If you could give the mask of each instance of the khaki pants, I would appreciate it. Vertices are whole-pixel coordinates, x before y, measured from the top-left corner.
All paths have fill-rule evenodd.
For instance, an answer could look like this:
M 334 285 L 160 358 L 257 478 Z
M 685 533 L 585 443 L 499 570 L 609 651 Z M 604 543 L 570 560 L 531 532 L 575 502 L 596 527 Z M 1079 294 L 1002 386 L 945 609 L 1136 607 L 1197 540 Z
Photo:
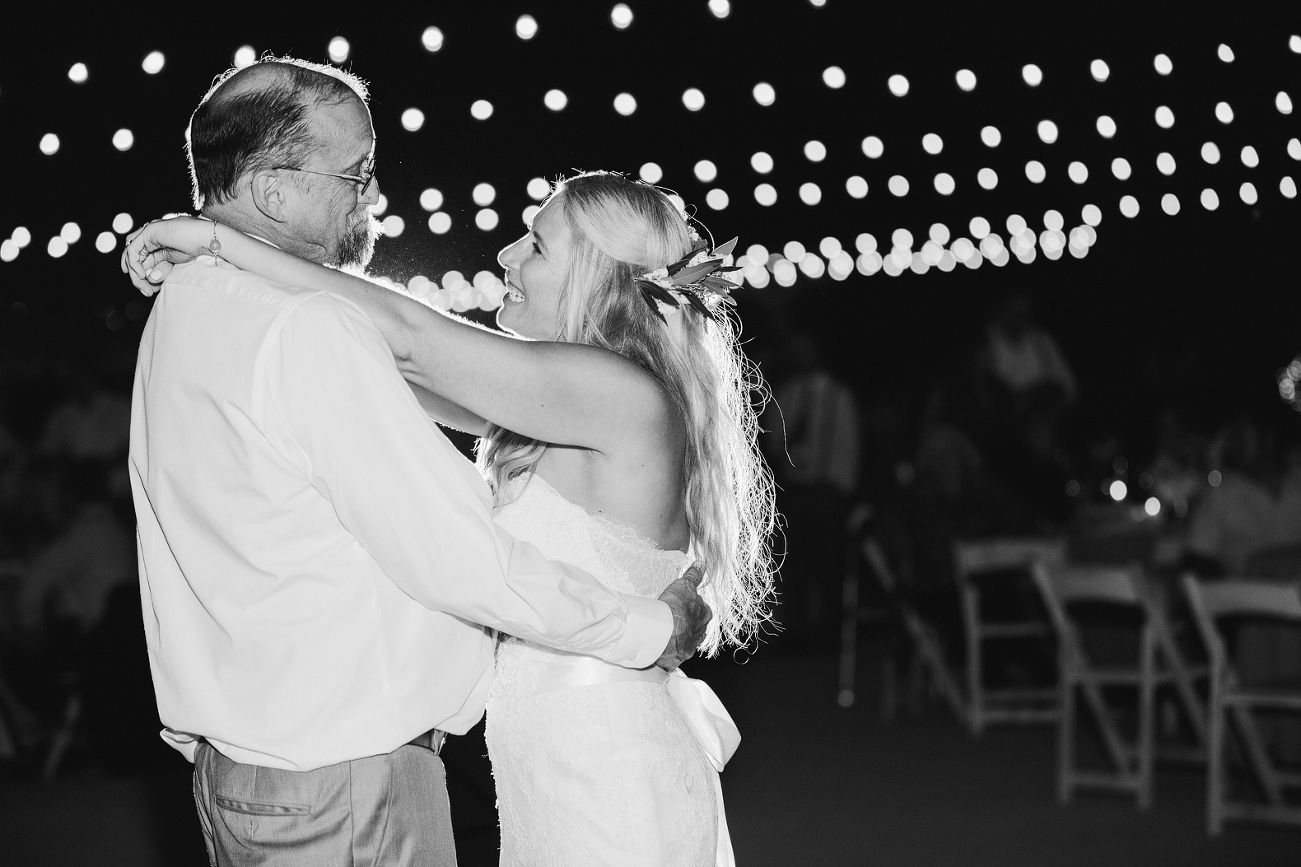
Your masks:
M 204 742 L 195 754 L 194 795 L 212 867 L 349 867 L 365 865 L 435 865 L 456 865 L 445 772 L 441 759 L 428 748 L 406 745 L 387 755 L 368 757 L 307 772 L 294 772 L 235 763 Z

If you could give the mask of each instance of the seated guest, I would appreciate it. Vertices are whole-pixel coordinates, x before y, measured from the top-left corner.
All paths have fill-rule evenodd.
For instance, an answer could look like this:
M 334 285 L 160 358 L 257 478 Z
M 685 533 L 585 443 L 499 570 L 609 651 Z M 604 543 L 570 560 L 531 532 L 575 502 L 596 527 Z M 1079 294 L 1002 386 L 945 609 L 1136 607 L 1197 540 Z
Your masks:
M 1273 439 L 1250 419 L 1239 419 L 1227 426 L 1220 439 L 1221 452 L 1218 482 L 1205 490 L 1192 509 L 1187 538 L 1189 565 L 1204 573 L 1243 574 L 1252 555 L 1265 549 L 1301 544 L 1301 466 L 1295 461 L 1285 462 Z

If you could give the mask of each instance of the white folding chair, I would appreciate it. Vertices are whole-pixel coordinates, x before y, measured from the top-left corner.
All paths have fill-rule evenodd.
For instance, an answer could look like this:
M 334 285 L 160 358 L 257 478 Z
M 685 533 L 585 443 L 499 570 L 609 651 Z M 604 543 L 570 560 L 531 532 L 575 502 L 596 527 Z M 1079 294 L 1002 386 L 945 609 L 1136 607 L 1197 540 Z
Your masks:
M 1016 573 L 1016 580 L 1029 580 L 1028 574 L 1035 563 L 1061 564 L 1065 558 L 1065 545 L 1062 541 L 1033 538 L 1004 538 L 991 540 L 956 542 L 953 549 L 955 577 L 958 585 L 965 632 L 966 652 L 965 682 L 967 723 L 973 735 L 979 736 L 990 723 L 1032 723 L 1051 722 L 1057 719 L 1057 690 L 1053 687 L 1019 686 L 990 687 L 986 685 L 986 646 L 991 642 L 1021 641 L 1036 638 L 1050 641 L 1053 634 L 1051 625 L 1046 620 L 1032 619 L 989 621 L 982 611 L 981 580 L 992 580 L 992 573 Z
M 1208 834 L 1219 836 L 1227 820 L 1253 820 L 1301 826 L 1301 804 L 1287 797 L 1287 791 L 1301 791 L 1301 773 L 1276 769 L 1252 714 L 1259 709 L 1301 713 L 1301 689 L 1245 685 L 1222 637 L 1221 622 L 1225 617 L 1284 620 L 1301 626 L 1301 582 L 1231 578 L 1205 581 L 1185 574 L 1182 583 L 1210 661 L 1210 680 L 1207 791 Z M 1229 787 L 1226 753 L 1230 729 L 1235 733 L 1249 772 L 1263 794 L 1263 803 L 1235 797 Z
M 843 598 L 838 702 L 843 707 L 850 707 L 855 701 L 857 638 L 859 626 L 866 622 L 901 633 L 910 643 L 909 692 L 910 704 L 916 708 L 927 685 L 944 698 L 959 719 L 965 721 L 965 706 L 959 689 L 947 665 L 942 642 L 936 630 L 921 617 L 900 591 L 900 583 L 878 539 L 866 531 L 871 515 L 870 507 L 864 504 L 852 511 L 848 523 Z M 891 722 L 898 708 L 897 663 L 893 640 L 882 657 L 881 721 Z M 864 566 L 874 580 L 879 601 L 874 605 L 862 605 L 862 578 Z
M 1079 789 L 1099 789 L 1133 793 L 1139 809 L 1150 807 L 1155 756 L 1155 725 L 1157 690 L 1171 687 L 1182 705 L 1186 698 L 1180 683 L 1190 683 L 1197 671 L 1171 655 L 1168 623 L 1161 599 L 1147 587 L 1141 568 L 1105 566 L 1050 566 L 1041 562 L 1034 567 L 1034 577 L 1058 635 L 1058 712 L 1057 778 L 1059 799 L 1065 804 Z M 1138 624 L 1138 658 L 1121 662 L 1091 658 L 1082 636 L 1082 623 L 1071 611 L 1080 603 L 1093 603 L 1118 613 L 1126 610 Z M 1077 749 L 1077 694 L 1097 726 L 1108 769 L 1081 769 Z M 1133 688 L 1137 699 L 1137 733 L 1133 739 L 1124 737 L 1116 713 L 1106 699 L 1109 688 Z M 1183 707 L 1196 738 L 1203 720 L 1200 704 Z

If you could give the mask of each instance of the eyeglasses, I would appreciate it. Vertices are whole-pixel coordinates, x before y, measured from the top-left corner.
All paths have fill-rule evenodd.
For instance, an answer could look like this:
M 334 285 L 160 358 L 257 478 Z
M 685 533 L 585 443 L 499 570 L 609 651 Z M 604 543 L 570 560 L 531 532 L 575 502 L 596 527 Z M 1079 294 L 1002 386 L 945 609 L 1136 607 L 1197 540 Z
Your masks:
M 281 170 L 287 170 L 326 176 L 346 180 L 358 185 L 358 196 L 365 196 L 374 179 L 376 168 L 376 161 L 372 156 L 362 168 L 362 176 L 355 175 L 287 167 L 277 167 Z

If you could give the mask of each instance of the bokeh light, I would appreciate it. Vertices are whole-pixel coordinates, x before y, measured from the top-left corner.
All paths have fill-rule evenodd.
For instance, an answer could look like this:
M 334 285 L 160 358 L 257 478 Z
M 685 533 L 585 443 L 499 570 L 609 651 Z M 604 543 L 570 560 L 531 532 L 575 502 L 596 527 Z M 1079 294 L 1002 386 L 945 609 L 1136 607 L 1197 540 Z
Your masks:
M 874 159 L 880 158 L 883 153 L 883 142 L 879 137 L 872 135 L 863 139 L 861 147 L 864 154 L 868 157 Z
M 730 200 L 728 194 L 722 189 L 715 188 L 710 190 L 706 195 L 706 203 L 712 210 L 721 211 L 725 209 L 728 205 Z
M 1287 153 L 1295 160 L 1301 161 L 1301 139 L 1295 138 L 1290 139 L 1287 145 Z
M 10 239 L 5 239 L 0 245 L 0 261 L 7 262 L 13 261 L 18 256 L 20 249 L 17 244 Z
M 903 228 L 899 228 L 894 231 L 891 236 L 892 247 L 904 249 L 910 256 L 912 246 L 914 242 L 914 237 L 910 231 Z
M 105 254 L 110 252 L 116 247 L 117 241 L 116 235 L 108 231 L 104 231 L 97 236 L 95 242 L 95 248 L 100 252 Z
M 893 74 L 888 78 L 887 85 L 891 93 L 897 97 L 903 97 L 908 93 L 910 85 L 908 79 L 904 76 L 900 74 Z
M 1018 235 L 1025 231 L 1027 227 L 1027 222 L 1020 214 L 1012 214 L 1005 220 L 1005 225 L 1010 236 Z
M 1037 87 L 1043 81 L 1043 74 L 1041 69 L 1035 64 L 1028 64 L 1022 67 L 1022 77 L 1026 84 L 1032 87 Z
M 1064 226 L 1064 217 L 1060 212 L 1054 209 L 1050 209 L 1044 213 L 1043 222 L 1045 228 L 1053 232 L 1060 232 Z
M 1301 54 L 1301 35 L 1293 35 L 1289 37 L 1289 49 L 1295 53 Z
M 980 186 L 986 190 L 992 190 L 998 185 L 998 177 L 996 172 L 991 168 L 986 167 L 979 170 L 977 174 L 977 179 Z
M 1163 175 L 1170 176 L 1176 171 L 1176 164 L 1172 155 L 1167 152 L 1163 152 L 1157 155 L 1156 162 L 1157 168 Z
M 1200 201 L 1203 207 L 1209 211 L 1215 211 L 1219 206 L 1219 197 L 1215 190 L 1210 188 L 1202 189 L 1200 196 Z
M 494 109 L 492 103 L 484 99 L 474 100 L 469 111 L 474 119 L 482 121 L 486 120 L 492 116 Z
M 24 248 L 29 245 L 32 239 L 30 231 L 26 227 L 20 226 L 15 228 L 11 235 L 11 240 L 20 248 Z
M 697 162 L 693 168 L 693 172 L 698 180 L 704 183 L 709 183 L 715 180 L 717 176 L 717 168 L 714 162 L 706 159 Z
M 628 116 L 634 113 L 638 107 L 635 98 L 630 94 L 625 92 L 617 95 L 614 100 L 613 104 L 617 113 L 624 116 Z
M 447 213 L 439 211 L 431 215 L 428 221 L 428 228 L 434 234 L 445 234 L 450 230 L 452 222 L 450 217 Z
M 1165 76 L 1170 74 L 1173 68 L 1172 61 L 1166 54 L 1162 53 L 1155 56 L 1154 61 L 1154 67 L 1158 74 Z
M 431 212 L 437 211 L 442 207 L 444 200 L 443 194 L 437 188 L 428 188 L 423 190 L 419 198 L 419 202 L 422 209 Z
M 991 125 L 983 127 L 980 134 L 982 142 L 987 146 L 991 148 L 997 147 L 1001 141 L 1001 133 L 997 128 Z
M 1240 197 L 1244 203 L 1250 206 L 1255 205 L 1258 200 L 1258 194 L 1255 186 L 1250 182 L 1246 182 L 1241 185 L 1239 192 Z
M 1068 176 L 1075 184 L 1082 184 L 1086 182 L 1088 178 L 1088 169 L 1081 161 L 1072 161 L 1068 166 Z
M 709 0 L 708 5 L 711 13 L 717 18 L 722 19 L 726 18 L 730 14 L 731 8 L 729 0 Z
M 113 230 L 119 234 L 125 234 L 129 232 L 134 224 L 130 214 L 123 212 L 116 215 L 111 225 Z
M 754 195 L 757 202 L 764 207 L 774 205 L 778 197 L 775 188 L 770 184 L 764 183 L 757 186 L 754 191 Z
M 47 245 L 47 254 L 53 258 L 59 258 L 65 255 L 68 251 L 68 244 L 62 237 L 56 236 L 51 238 Z
M 1201 155 L 1204 161 L 1209 164 L 1215 164 L 1219 162 L 1221 155 L 1218 146 L 1213 142 L 1205 142 L 1201 148 Z
M 533 221 L 542 208 L 536 204 L 531 204 L 523 209 L 521 216 L 521 220 L 526 227 L 531 227 Z
M 67 74 L 69 79 L 73 82 L 78 84 L 83 83 L 88 79 L 88 69 L 85 63 L 77 62 L 71 66 Z
M 1037 129 L 1038 135 L 1043 142 L 1047 144 L 1055 143 L 1058 137 L 1058 127 L 1052 120 L 1044 120 L 1039 122 Z
M 385 237 L 392 238 L 399 237 L 403 232 L 405 228 L 405 222 L 402 217 L 395 215 L 389 215 L 384 217 L 381 223 Z
M 1128 218 L 1136 217 L 1140 209 L 1137 199 L 1131 195 L 1125 195 L 1120 200 L 1119 207 L 1122 214 Z
M 909 183 L 902 175 L 894 175 L 889 178 L 887 185 L 890 192 L 897 197 L 901 197 L 907 195 L 909 188 Z
M 165 57 L 163 53 L 155 50 L 148 53 L 142 62 L 142 69 L 148 74 L 153 75 L 158 73 L 165 67 Z
M 642 165 L 639 170 L 639 177 L 644 181 L 651 184 L 657 184 L 662 180 L 663 174 L 661 167 L 655 162 L 647 162 Z
M 47 133 L 41 139 L 39 145 L 41 152 L 47 155 L 54 155 L 59 149 L 60 145 L 60 141 L 57 135 L 53 133 Z
M 816 184 L 811 182 L 806 182 L 800 186 L 799 193 L 801 200 L 808 205 L 815 205 L 821 202 L 822 195 L 820 187 Z
M 628 4 L 620 3 L 614 6 L 611 12 L 611 22 L 616 29 L 623 30 L 630 26 L 633 20 L 633 14 Z
M 862 176 L 854 175 L 847 179 L 846 184 L 846 190 L 851 197 L 857 199 L 865 198 L 868 193 L 868 183 Z
M 1275 103 L 1277 110 L 1281 113 L 1285 115 L 1291 114 L 1293 109 L 1291 97 L 1286 92 L 1280 91 L 1276 96 Z
M 127 151 L 134 145 L 134 136 L 131 130 L 123 128 L 116 131 L 112 138 L 112 145 L 119 151 Z
M 386 195 L 380 193 L 380 195 L 375 203 L 369 206 L 370 213 L 377 216 L 383 214 L 386 210 L 388 206 L 388 200 Z
M 433 53 L 440 51 L 444 43 L 444 35 L 439 27 L 429 26 L 422 33 L 421 42 L 426 51 Z
M 1104 61 L 1100 59 L 1094 59 L 1090 65 L 1090 72 L 1095 81 L 1104 82 L 1108 79 L 1110 72 L 1108 64 Z
M 1256 150 L 1253 146 L 1248 145 L 1242 148 L 1240 156 L 1243 165 L 1249 168 L 1256 168 L 1259 164 L 1259 156 Z
M 1027 179 L 1036 184 L 1043 182 L 1046 176 L 1046 170 L 1043 164 L 1037 160 L 1031 160 L 1026 163 L 1025 170 Z
M 809 254 L 804 257 L 799 264 L 799 269 L 808 277 L 812 279 L 817 279 L 823 276 L 826 270 L 826 264 L 819 256 Z
M 1111 168 L 1114 175 L 1117 179 L 1123 181 L 1128 180 L 1131 175 L 1132 171 L 1130 164 L 1125 158 L 1119 157 L 1113 159 Z
M 483 207 L 490 205 L 494 201 L 496 193 L 495 189 L 490 183 L 479 183 L 472 189 L 472 198 L 476 205 Z
M 1115 121 L 1109 116 L 1103 115 L 1098 117 L 1096 124 L 1096 128 L 1099 134 L 1105 138 L 1111 138 L 1117 133 L 1117 127 Z
M 803 151 L 806 158 L 813 162 L 820 162 L 826 158 L 827 154 L 827 149 L 823 143 L 819 141 L 814 140 L 806 143 Z
M 1291 176 L 1284 176 L 1280 182 L 1280 193 L 1290 199 L 1297 197 L 1297 187 L 1295 182 Z
M 253 64 L 256 60 L 256 53 L 254 48 L 249 45 L 243 45 L 234 52 L 233 59 L 233 63 L 236 68 L 245 68 Z
M 772 157 L 768 153 L 760 151 L 753 154 L 750 161 L 753 170 L 760 174 L 767 174 L 773 170 L 774 164 Z
M 834 89 L 842 88 L 846 83 L 846 76 L 843 70 L 837 66 L 830 66 L 824 70 L 822 76 L 824 84 L 828 87 Z
M 772 85 L 765 82 L 760 82 L 754 86 L 752 93 L 753 97 L 758 104 L 762 106 L 771 106 L 775 100 L 775 91 Z
M 1162 210 L 1167 214 L 1172 216 L 1177 214 L 1180 209 L 1180 202 L 1176 195 L 1172 193 L 1167 193 L 1162 196 L 1161 203 Z
M 928 154 L 935 155 L 939 154 L 943 148 L 943 142 L 940 136 L 933 133 L 929 133 L 923 136 L 922 143 L 923 148 Z
M 793 263 L 797 264 L 803 260 L 808 253 L 804 245 L 798 241 L 791 241 L 785 244 L 782 251 L 783 256 Z
M 1220 60 L 1226 63 L 1233 63 L 1235 56 L 1231 48 L 1225 44 L 1220 44 L 1217 48 L 1217 55 Z
M 537 33 L 539 28 L 537 20 L 531 15 L 526 14 L 520 16 L 517 20 L 515 26 L 516 36 L 523 40 L 531 40 Z
M 969 224 L 969 231 L 972 236 L 979 241 L 983 239 L 990 234 L 991 228 L 989 222 L 984 218 L 979 216 L 972 219 Z
M 496 211 L 490 208 L 482 208 L 475 214 L 475 222 L 477 227 L 484 231 L 492 231 L 499 225 L 499 217 Z
M 412 107 L 403 111 L 400 118 L 401 123 L 404 129 L 408 131 L 413 132 L 420 130 L 423 126 L 425 121 L 425 116 L 422 110 Z
M 948 243 L 951 236 L 948 227 L 942 223 L 936 223 L 931 225 L 928 231 L 928 235 L 931 240 L 940 245 L 944 245 Z
M 348 59 L 350 52 L 350 45 L 348 40 L 342 36 L 335 36 L 329 42 L 327 48 L 327 52 L 331 62 L 337 64 L 342 64 Z
M 59 237 L 63 239 L 69 245 L 73 244 L 80 240 L 82 233 L 80 226 L 74 222 L 66 222 L 61 228 Z
M 1102 217 L 1101 209 L 1097 206 L 1092 204 L 1088 204 L 1083 207 L 1081 214 L 1081 219 L 1087 226 L 1094 227 L 1100 224 Z
M 705 98 L 703 93 L 700 89 L 692 87 L 683 92 L 682 101 L 685 107 L 691 111 L 698 111 L 703 108 L 705 102 Z
M 955 76 L 957 84 L 961 90 L 969 92 L 975 88 L 977 81 L 975 74 L 970 69 L 960 69 Z
M 1227 102 L 1221 101 L 1215 106 L 1215 116 L 1221 123 L 1228 124 L 1232 122 L 1234 118 L 1234 114 L 1232 109 Z
M 551 185 L 543 177 L 535 177 L 529 181 L 526 187 L 526 191 L 529 196 L 536 201 L 540 201 L 545 198 L 550 193 Z
M 1155 112 L 1155 120 L 1158 126 L 1167 129 L 1173 126 L 1175 120 L 1173 112 L 1168 106 L 1158 106 Z
M 564 109 L 567 105 L 568 100 L 567 96 L 562 90 L 552 88 L 548 90 L 543 97 L 544 105 L 551 111 L 558 112 Z
M 936 175 L 934 179 L 934 186 L 937 192 L 946 196 L 952 194 L 955 188 L 955 179 L 948 173 L 941 172 Z

